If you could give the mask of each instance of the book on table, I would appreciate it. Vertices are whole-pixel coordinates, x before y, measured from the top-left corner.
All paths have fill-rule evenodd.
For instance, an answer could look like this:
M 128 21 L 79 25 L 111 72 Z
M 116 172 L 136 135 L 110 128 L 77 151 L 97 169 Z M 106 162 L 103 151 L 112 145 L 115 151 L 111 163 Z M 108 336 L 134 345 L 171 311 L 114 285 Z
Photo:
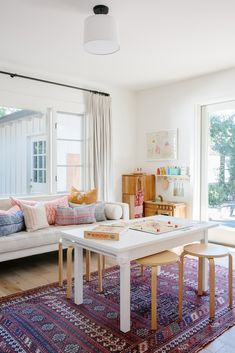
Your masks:
M 128 228 L 126 226 L 116 225 L 100 225 L 88 231 L 84 231 L 84 238 L 89 239 L 111 240 L 118 240 L 120 239 L 120 235 L 125 232 Z

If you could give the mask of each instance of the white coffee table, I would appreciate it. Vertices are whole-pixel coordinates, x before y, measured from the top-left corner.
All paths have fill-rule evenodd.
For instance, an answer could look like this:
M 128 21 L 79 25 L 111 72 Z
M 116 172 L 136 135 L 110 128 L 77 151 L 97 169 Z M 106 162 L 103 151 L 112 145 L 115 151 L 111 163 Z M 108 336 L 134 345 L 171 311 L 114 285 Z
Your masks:
M 92 225 L 87 227 L 70 230 L 62 232 L 61 239 L 64 245 L 71 245 L 71 242 L 75 248 L 74 253 L 74 277 L 75 281 L 74 298 L 75 303 L 79 305 L 83 303 L 83 249 L 90 250 L 100 254 L 116 258 L 117 262 L 120 267 L 120 330 L 124 332 L 130 331 L 130 265 L 131 261 L 139 258 L 187 244 L 196 241 L 200 241 L 203 243 L 208 243 L 208 229 L 218 226 L 214 223 L 210 222 L 203 222 L 187 221 L 183 219 L 178 219 L 174 217 L 162 216 L 153 216 L 148 218 L 163 221 L 169 221 L 189 227 L 161 234 L 152 234 L 129 229 L 121 236 L 119 241 L 102 240 L 84 239 L 84 230 L 88 230 L 94 228 Z M 204 261 L 203 272 L 203 290 L 207 290 L 208 275 L 207 266 Z

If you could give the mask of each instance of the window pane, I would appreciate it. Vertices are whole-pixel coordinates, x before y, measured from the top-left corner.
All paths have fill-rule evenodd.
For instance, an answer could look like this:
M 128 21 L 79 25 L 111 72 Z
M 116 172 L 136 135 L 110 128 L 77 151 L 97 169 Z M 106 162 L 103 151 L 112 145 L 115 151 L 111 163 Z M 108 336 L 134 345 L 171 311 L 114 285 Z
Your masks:
M 74 167 L 70 166 L 72 167 L 58 167 L 57 170 L 57 191 L 60 192 L 66 192 L 70 191 L 71 187 L 73 186 L 81 190 L 83 185 L 82 180 L 82 168 L 78 167 Z
M 82 146 L 82 142 L 70 141 L 58 140 L 57 143 L 57 164 L 60 165 L 75 165 L 77 166 L 82 164 L 82 151 L 81 153 Z
M 43 182 L 43 172 L 44 171 L 40 170 L 38 172 L 39 179 L 38 177 L 38 182 L 41 183 Z
M 58 112 L 60 113 L 57 113 L 57 138 L 62 139 L 69 139 L 78 140 L 82 139 L 83 134 L 82 127 L 82 122 L 83 116 L 74 114 L 70 114 L 62 113 Z
M 83 123 L 84 117 L 80 115 L 58 112 L 57 115 L 57 192 L 65 192 L 70 190 L 72 186 L 82 189 L 83 187 L 82 172 L 83 174 L 84 156 L 83 150 L 84 142 L 84 138 Z
M 36 155 L 37 153 L 37 142 L 34 142 L 33 145 L 33 154 Z
M 34 163 L 33 161 L 33 168 L 35 168 L 36 170 L 37 166 L 37 158 L 35 155 L 33 158 Z
M 35 182 L 36 184 L 37 180 L 37 170 L 34 170 L 33 173 L 33 182 Z
M 39 159 L 39 168 L 42 168 L 43 167 L 42 162 L 42 158 L 44 157 L 40 156 L 38 157 Z
M 44 142 L 40 141 L 38 143 L 39 148 L 38 146 L 38 153 L 41 154 L 43 153 L 43 143 Z

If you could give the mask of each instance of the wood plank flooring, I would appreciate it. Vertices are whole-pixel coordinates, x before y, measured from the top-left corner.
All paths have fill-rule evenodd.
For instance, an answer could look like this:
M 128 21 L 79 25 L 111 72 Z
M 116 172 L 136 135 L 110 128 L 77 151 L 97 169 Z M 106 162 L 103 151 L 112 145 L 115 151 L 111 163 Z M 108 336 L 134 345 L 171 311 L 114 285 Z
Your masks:
M 5 296 L 51 283 L 58 281 L 57 258 L 57 253 L 46 253 L 48 254 L 39 255 L 31 257 L 0 263 L 0 296 Z M 227 331 L 217 339 L 202 350 L 201 353 L 235 353 L 235 342 L 234 338 L 235 334 L 235 326 Z M 97 256 L 92 253 L 91 262 L 91 271 L 97 270 Z M 115 265 L 115 261 L 107 257 L 106 262 L 107 267 Z M 223 261 L 221 264 L 226 266 L 226 261 Z M 84 274 L 85 272 L 85 261 L 84 263 Z M 64 275 L 65 273 L 65 266 L 64 268 Z M 235 267 L 235 260 L 234 265 Z

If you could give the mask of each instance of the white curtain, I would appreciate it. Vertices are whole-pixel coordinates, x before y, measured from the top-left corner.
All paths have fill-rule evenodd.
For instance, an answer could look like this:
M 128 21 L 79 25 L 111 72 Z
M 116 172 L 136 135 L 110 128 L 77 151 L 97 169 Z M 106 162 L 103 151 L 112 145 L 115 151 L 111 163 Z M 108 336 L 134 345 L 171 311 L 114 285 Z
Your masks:
M 86 159 L 86 167 L 85 184 L 87 189 L 95 187 L 98 189 L 98 199 L 105 201 L 112 201 L 112 142 L 111 119 L 111 97 L 99 94 L 87 93 L 85 101 L 86 109 L 86 153 L 85 151 Z

